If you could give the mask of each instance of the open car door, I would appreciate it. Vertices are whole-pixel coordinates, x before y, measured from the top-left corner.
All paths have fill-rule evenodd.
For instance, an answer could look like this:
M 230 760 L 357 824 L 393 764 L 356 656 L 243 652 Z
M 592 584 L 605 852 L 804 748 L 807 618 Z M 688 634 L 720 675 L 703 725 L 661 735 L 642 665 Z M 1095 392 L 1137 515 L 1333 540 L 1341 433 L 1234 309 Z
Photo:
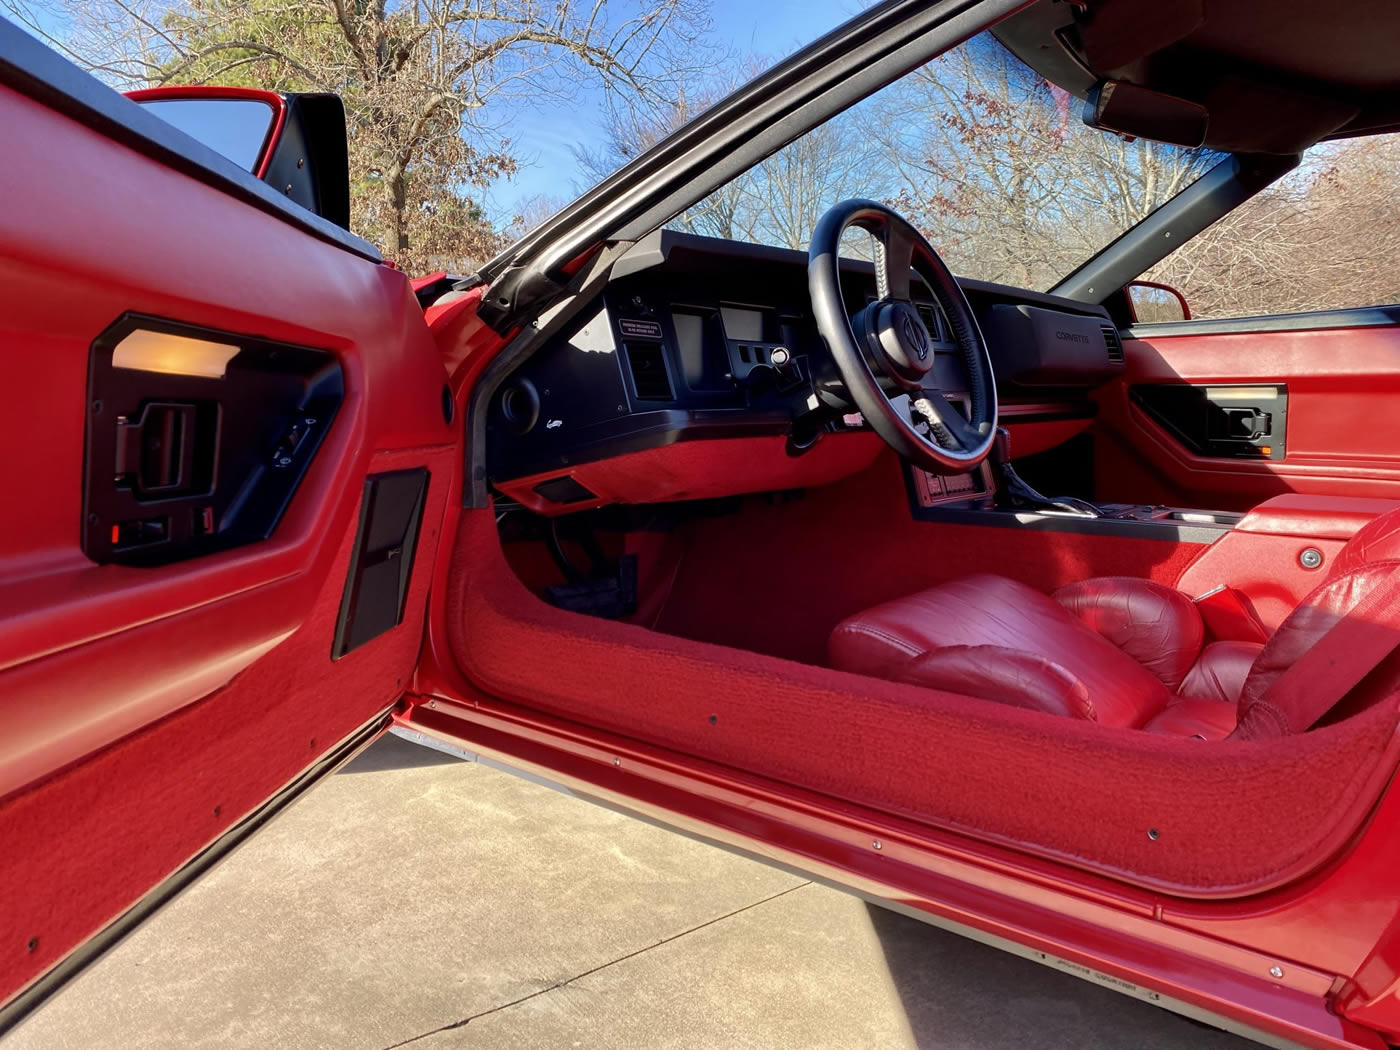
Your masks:
M 9 402 L 1 416 L 7 501 L 0 522 L 0 930 L 0 1033 L 306 786 L 382 731 L 418 660 L 429 575 L 461 459 L 442 364 L 408 280 L 365 243 L 311 213 L 0 20 L 0 117 L 9 152 L 0 174 L 0 332 Z

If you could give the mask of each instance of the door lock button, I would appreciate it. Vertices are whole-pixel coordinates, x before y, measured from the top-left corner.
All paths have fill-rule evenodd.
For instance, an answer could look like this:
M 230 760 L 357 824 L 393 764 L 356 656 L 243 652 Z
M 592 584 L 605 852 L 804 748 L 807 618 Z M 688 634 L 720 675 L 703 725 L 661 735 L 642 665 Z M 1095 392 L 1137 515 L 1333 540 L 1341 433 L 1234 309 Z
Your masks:
M 112 526 L 111 539 L 113 547 L 133 547 L 163 542 L 169 538 L 169 523 L 167 517 L 123 521 Z
M 317 418 L 308 416 L 300 418 L 289 426 L 279 441 L 271 457 L 274 467 L 285 468 L 291 466 L 297 450 L 302 446 L 311 430 L 317 423 Z

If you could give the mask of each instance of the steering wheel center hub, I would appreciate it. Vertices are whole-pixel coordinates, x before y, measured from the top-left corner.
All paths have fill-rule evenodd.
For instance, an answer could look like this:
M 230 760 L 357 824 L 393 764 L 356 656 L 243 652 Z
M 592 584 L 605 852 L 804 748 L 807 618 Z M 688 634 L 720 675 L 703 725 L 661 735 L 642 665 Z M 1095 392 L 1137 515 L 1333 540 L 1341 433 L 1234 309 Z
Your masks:
M 872 305 L 868 314 L 868 335 L 872 344 L 888 373 L 897 378 L 917 385 L 934 365 L 933 341 L 915 307 L 909 303 L 897 301 L 881 301 Z

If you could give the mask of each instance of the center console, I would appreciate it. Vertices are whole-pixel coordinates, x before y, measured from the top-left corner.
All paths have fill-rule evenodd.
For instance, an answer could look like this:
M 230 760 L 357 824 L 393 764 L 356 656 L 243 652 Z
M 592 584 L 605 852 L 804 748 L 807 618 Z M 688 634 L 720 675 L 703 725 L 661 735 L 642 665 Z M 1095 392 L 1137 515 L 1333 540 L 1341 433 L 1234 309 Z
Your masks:
M 1093 503 L 1097 516 L 1052 509 L 1036 509 L 1008 506 L 998 500 L 994 472 L 987 461 L 970 473 L 943 477 L 908 465 L 904 468 L 911 510 L 917 520 L 1014 528 L 1029 528 L 1209 544 L 1236 526 L 1245 516 L 1238 513 L 1154 505 L 1111 503 Z
M 1020 477 L 1012 462 L 1010 431 L 998 426 L 989 455 L 974 470 L 964 474 L 940 476 L 909 464 L 904 465 L 911 508 L 916 519 L 951 523 L 1031 527 L 1096 534 L 1165 539 L 1181 542 L 1209 543 L 1241 521 L 1242 514 L 1151 505 L 1116 503 L 1093 503 L 1076 497 L 1043 494 Z
M 912 467 L 904 467 L 911 511 L 915 519 L 938 523 L 1065 532 L 1197 545 L 1201 548 L 1172 585 L 1197 601 L 1214 638 L 1262 642 L 1323 581 L 1348 541 L 1362 528 L 1383 514 L 1400 510 L 1400 501 L 1290 493 L 1272 497 L 1245 513 L 1136 504 L 1094 503 L 1095 517 L 1055 510 L 1011 507 L 998 497 L 991 466 L 985 462 L 975 472 L 956 478 L 938 477 Z M 1220 617 L 1226 613 L 1235 625 L 1227 631 L 1219 626 Z

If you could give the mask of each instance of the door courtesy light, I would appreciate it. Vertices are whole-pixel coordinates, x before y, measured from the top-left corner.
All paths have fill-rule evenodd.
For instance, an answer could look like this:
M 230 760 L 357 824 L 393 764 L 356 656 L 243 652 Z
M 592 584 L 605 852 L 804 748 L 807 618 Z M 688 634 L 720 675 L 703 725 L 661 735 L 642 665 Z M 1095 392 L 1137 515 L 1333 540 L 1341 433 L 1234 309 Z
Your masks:
M 1254 387 L 1231 387 L 1208 387 L 1206 393 L 1208 398 L 1213 401 L 1254 401 L 1278 397 L 1279 390 L 1274 386 Z
M 147 330 L 137 330 L 124 337 L 113 351 L 112 367 L 158 373 L 223 379 L 229 361 L 240 352 L 240 346 Z

